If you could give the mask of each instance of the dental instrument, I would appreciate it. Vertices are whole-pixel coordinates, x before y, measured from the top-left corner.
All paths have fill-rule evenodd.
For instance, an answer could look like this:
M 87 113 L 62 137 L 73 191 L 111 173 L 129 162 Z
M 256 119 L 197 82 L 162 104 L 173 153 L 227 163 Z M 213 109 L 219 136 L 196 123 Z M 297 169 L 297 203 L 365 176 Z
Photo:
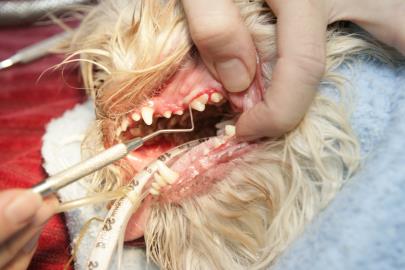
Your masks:
M 186 129 L 164 129 L 156 131 L 143 137 L 138 137 L 124 143 L 119 143 L 96 155 L 73 166 L 55 175 L 49 177 L 38 184 L 32 187 L 32 191 L 37 193 L 44 197 L 54 193 L 60 189 L 110 164 L 124 157 L 131 152 L 141 147 L 145 142 L 162 134 L 175 133 L 192 132 L 194 129 L 194 121 L 191 106 L 189 108 L 191 127 Z
M 115 251 L 117 250 L 118 259 L 117 261 L 118 267 L 113 269 L 121 269 L 122 247 L 123 241 L 123 234 L 130 218 L 135 211 L 140 206 L 135 202 L 136 198 L 140 198 L 143 189 L 148 180 L 160 169 L 162 163 L 166 163 L 180 155 L 188 151 L 193 147 L 207 140 L 209 138 L 204 138 L 191 141 L 173 148 L 166 153 L 162 155 L 133 177 L 131 181 L 127 186 L 129 189 L 128 193 L 124 196 L 116 200 L 111 207 L 97 236 L 94 245 L 87 262 L 87 269 L 107 270 L 111 268 L 111 263 Z
M 72 32 L 62 32 L 64 33 L 57 34 L 51 37 L 37 43 L 24 48 L 20 50 L 16 53 L 8 58 L 0 62 L 0 70 L 7 68 L 18 63 L 27 63 L 34 60 L 39 58 L 49 53 L 50 49 L 55 48 L 72 35 Z

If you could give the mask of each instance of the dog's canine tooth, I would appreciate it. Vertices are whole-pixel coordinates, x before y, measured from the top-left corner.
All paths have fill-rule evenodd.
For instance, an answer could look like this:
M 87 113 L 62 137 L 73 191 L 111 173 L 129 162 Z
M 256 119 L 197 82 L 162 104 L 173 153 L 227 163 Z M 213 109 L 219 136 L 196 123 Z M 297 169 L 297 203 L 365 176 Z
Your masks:
M 172 112 L 168 111 L 167 111 L 163 113 L 163 116 L 166 118 L 170 118 L 172 114 Z
M 160 161 L 158 161 L 157 166 L 158 166 L 158 170 L 163 179 L 170 184 L 172 184 L 176 181 L 179 176 L 179 174 L 171 169 L 164 163 Z
M 190 103 L 191 108 L 195 109 L 196 110 L 201 112 L 205 110 L 205 104 L 196 99 L 194 100 Z
M 233 125 L 225 125 L 225 133 L 227 136 L 231 136 L 235 135 L 236 129 L 237 128 Z
M 208 94 L 204 94 L 195 99 L 202 103 L 205 104 L 208 102 L 209 98 Z
M 121 123 L 121 129 L 124 133 L 126 131 L 129 125 L 129 122 L 127 118 L 123 118 L 123 119 Z
M 218 93 L 214 92 L 216 93 L 211 94 L 210 99 L 211 97 L 211 101 L 215 103 L 219 103 L 223 98 L 222 94 Z
M 155 173 L 154 176 L 155 183 L 156 183 L 161 187 L 163 187 L 167 185 L 168 184 L 164 179 L 159 173 Z
M 149 107 L 142 107 L 141 110 L 141 114 L 143 119 L 145 123 L 145 124 L 150 125 L 153 123 L 153 115 L 154 111 L 153 108 Z
M 138 113 L 133 113 L 131 116 L 132 119 L 136 122 L 140 120 L 141 118 L 140 114 Z

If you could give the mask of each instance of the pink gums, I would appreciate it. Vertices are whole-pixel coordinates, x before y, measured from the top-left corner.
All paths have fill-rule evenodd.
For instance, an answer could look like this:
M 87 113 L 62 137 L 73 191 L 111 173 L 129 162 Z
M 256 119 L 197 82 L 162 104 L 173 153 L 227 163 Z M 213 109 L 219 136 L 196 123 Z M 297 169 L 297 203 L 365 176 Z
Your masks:
M 143 106 L 148 106 L 154 108 L 154 114 L 161 117 L 165 112 L 169 111 L 173 113 L 187 109 L 190 101 L 204 94 L 210 95 L 215 92 L 221 93 L 222 95 L 226 95 L 226 93 L 219 82 L 213 78 L 201 61 L 193 62 L 195 61 L 189 61 L 170 79 L 157 91 L 156 95 L 144 103 Z M 140 113 L 140 108 L 132 112 Z
M 163 113 L 168 111 L 174 113 L 183 111 L 187 109 L 190 102 L 194 99 L 204 94 L 208 94 L 209 98 L 214 93 L 221 93 L 221 95 L 227 97 L 231 103 L 234 111 L 245 111 L 251 108 L 255 104 L 262 100 L 264 93 L 263 84 L 261 74 L 261 66 L 258 64 L 256 75 L 255 79 L 246 91 L 239 93 L 226 93 L 219 82 L 215 80 L 201 61 L 190 61 L 173 76 L 161 89 L 159 95 L 148 100 L 145 105 L 153 108 L 155 117 L 162 117 Z M 132 153 L 128 158 L 134 168 L 138 171 L 142 169 L 153 160 L 166 151 L 175 146 L 169 142 L 158 144 L 148 147 L 144 147 Z M 139 122 L 136 122 L 128 115 L 129 129 L 136 126 Z M 131 112 L 131 114 L 135 112 L 140 114 L 140 108 Z M 130 133 L 127 137 L 131 138 Z
M 173 76 L 153 97 L 142 105 L 154 108 L 154 115 L 160 117 L 167 111 L 174 113 L 184 111 L 192 100 L 204 94 L 211 95 L 216 92 L 227 98 L 235 111 L 242 112 L 249 109 L 262 100 L 264 93 L 263 83 L 261 75 L 261 66 L 259 62 L 255 79 L 246 91 L 239 93 L 227 93 L 222 86 L 209 72 L 202 61 L 190 61 Z M 159 199 L 159 203 L 177 203 L 186 198 L 207 192 L 212 185 L 226 176 L 232 168 L 232 160 L 253 149 L 255 145 L 244 143 L 239 143 L 235 140 L 231 140 L 217 147 L 212 139 L 194 148 L 177 160 L 171 167 L 182 176 L 172 185 L 162 189 Z M 137 211 L 133 215 L 128 224 L 125 237 L 126 241 L 142 237 L 150 212 L 151 204 L 158 202 L 153 196 L 148 196 Z M 139 171 L 156 158 L 175 145 L 164 143 L 142 148 L 132 153 L 128 159 L 134 168 Z M 129 115 L 129 127 L 136 126 L 138 122 L 133 121 Z M 130 113 L 139 113 L 142 106 Z M 147 188 L 152 184 L 148 183 Z

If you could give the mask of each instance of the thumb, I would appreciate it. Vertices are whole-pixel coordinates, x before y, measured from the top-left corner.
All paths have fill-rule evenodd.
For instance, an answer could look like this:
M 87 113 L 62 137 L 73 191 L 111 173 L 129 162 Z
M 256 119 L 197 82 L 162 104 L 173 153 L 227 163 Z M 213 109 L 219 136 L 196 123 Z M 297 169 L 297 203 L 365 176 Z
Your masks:
M 190 30 L 191 37 L 196 45 L 204 62 L 212 74 L 224 85 L 225 89 L 231 92 L 239 92 L 248 88 L 254 78 L 256 67 L 256 51 L 250 34 L 240 15 L 238 7 L 230 0 L 219 1 L 215 0 L 182 0 Z
M 277 137 L 291 130 L 301 121 L 312 102 L 325 69 L 325 36 L 327 24 L 320 7 L 313 6 L 310 1 L 281 1 L 271 0 L 277 12 L 277 36 L 278 58 L 273 71 L 271 85 L 265 94 L 264 101 L 257 104 L 250 110 L 242 114 L 237 124 L 236 130 L 237 136 L 248 139 L 266 136 L 271 137 Z
M 0 192 L 0 210 L 1 208 L 0 217 L 0 243 L 2 242 L 24 226 L 31 222 L 42 205 L 43 202 L 41 197 L 39 195 L 29 191 L 13 189 Z

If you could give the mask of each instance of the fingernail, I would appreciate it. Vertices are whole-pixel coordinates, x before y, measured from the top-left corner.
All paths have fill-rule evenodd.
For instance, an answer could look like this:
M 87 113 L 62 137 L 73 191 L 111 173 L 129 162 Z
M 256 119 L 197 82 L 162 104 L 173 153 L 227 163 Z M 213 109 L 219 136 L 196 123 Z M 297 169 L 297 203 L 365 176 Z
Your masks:
M 42 198 L 38 194 L 28 191 L 27 191 L 14 198 L 4 210 L 4 214 L 5 218 L 9 220 L 10 223 L 19 224 L 24 223 L 34 216 L 42 204 Z
M 234 58 L 223 62 L 218 62 L 214 65 L 218 74 L 219 78 L 226 89 L 231 92 L 240 92 L 245 90 L 250 86 L 251 80 L 248 72 L 244 64 L 238 59 Z
M 34 235 L 31 239 L 23 248 L 23 252 L 27 253 L 31 253 L 32 251 L 36 246 L 41 233 L 41 231 L 38 232 L 38 233 Z

